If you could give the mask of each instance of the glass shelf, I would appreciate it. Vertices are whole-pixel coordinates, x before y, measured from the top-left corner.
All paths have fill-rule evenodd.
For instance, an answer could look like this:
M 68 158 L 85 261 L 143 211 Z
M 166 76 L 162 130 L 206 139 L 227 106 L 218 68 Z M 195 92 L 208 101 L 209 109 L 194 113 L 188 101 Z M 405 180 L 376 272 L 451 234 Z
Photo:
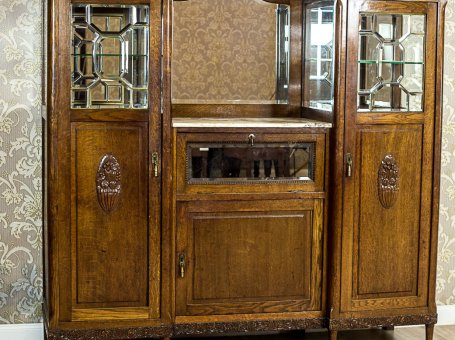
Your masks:
M 104 72 L 101 72 L 99 73 L 103 75 L 103 82 L 111 82 L 114 80 L 118 82 L 119 85 L 121 81 L 119 80 L 118 79 L 118 74 L 108 74 Z M 89 80 L 95 79 L 97 77 L 94 75 L 90 76 L 83 76 L 84 79 Z M 77 79 L 82 78 L 82 76 L 78 75 L 72 75 L 71 77 L 73 81 Z M 73 89 L 78 90 L 82 90 L 82 89 L 77 87 L 73 87 Z
M 333 62 L 333 60 L 331 57 L 330 59 L 326 58 L 306 58 L 305 61 L 316 62 Z
M 417 62 L 412 61 L 408 61 L 390 60 L 384 60 L 380 61 L 376 60 L 358 60 L 358 63 L 361 64 L 383 64 L 402 65 L 424 65 L 424 62 L 420 61 L 415 61 Z
M 97 54 L 94 56 L 99 57 L 107 57 L 105 56 L 112 57 L 147 57 L 147 55 L 145 54 L 127 54 L 109 53 L 105 53 L 101 54 Z M 71 54 L 71 56 L 78 57 L 93 57 L 93 54 L 87 53 L 89 54 L 82 54 L 78 53 L 76 54 Z

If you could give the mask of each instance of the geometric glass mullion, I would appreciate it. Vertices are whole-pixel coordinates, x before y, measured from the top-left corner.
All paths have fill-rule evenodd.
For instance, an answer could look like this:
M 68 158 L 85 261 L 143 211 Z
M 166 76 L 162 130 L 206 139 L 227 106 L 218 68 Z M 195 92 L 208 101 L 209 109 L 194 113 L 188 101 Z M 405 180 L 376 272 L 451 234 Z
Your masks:
M 144 109 L 148 108 L 149 50 L 149 5 L 104 5 L 72 4 L 72 24 L 71 97 L 71 108 L 99 109 L 106 108 L 131 108 Z
M 358 94 L 357 99 L 359 111 L 422 111 L 423 107 L 424 81 L 425 15 L 386 14 L 376 13 L 361 13 L 359 25 L 358 76 Z

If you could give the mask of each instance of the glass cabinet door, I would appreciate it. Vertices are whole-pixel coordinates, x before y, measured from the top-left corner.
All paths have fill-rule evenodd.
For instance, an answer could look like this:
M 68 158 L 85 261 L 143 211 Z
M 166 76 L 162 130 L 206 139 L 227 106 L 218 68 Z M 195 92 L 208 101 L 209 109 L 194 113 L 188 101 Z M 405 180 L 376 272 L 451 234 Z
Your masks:
M 72 10 L 71 99 L 71 107 L 88 109 L 99 108 L 131 108 L 144 109 L 148 108 L 148 85 L 149 75 L 148 71 L 149 29 L 149 6 L 143 5 L 103 5 L 73 4 Z
M 312 181 L 314 177 L 314 143 L 259 143 L 252 145 L 244 143 L 187 143 L 187 176 L 189 181 L 193 183 L 210 182 L 215 184 L 220 181 L 234 181 L 232 182 L 289 180 L 300 181 Z
M 422 100 L 424 93 L 423 83 L 424 71 L 425 39 L 425 15 L 400 14 L 360 13 L 359 36 L 360 40 L 358 66 L 358 109 L 362 111 L 423 111 Z
M 373 305 L 380 314 L 402 305 L 408 308 L 421 308 L 429 304 L 428 285 L 429 276 L 428 265 L 429 261 L 428 238 L 431 228 L 432 197 L 434 173 L 434 151 L 439 117 L 436 69 L 438 56 L 438 2 L 365 0 L 367 1 L 348 1 L 347 14 L 346 90 L 343 128 L 344 137 L 343 146 L 345 154 L 339 165 L 344 166 L 343 189 L 343 210 L 349 212 L 342 215 L 342 262 L 348 264 L 343 269 L 340 280 L 341 286 L 340 310 L 349 313 L 371 312 Z M 375 277 L 385 277 L 382 281 Z

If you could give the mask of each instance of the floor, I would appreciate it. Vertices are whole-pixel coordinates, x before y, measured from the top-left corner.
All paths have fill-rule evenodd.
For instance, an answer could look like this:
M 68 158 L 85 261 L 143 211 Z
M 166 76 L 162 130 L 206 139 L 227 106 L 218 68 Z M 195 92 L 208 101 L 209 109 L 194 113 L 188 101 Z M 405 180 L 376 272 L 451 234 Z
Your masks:
M 399 327 L 392 331 L 374 330 L 362 330 L 341 332 L 337 335 L 339 340 L 425 340 L 425 327 Z M 228 339 L 233 340 L 300 340 L 328 340 L 328 336 L 326 332 L 316 332 L 312 331 L 305 334 L 296 332 L 295 333 L 268 335 L 243 336 L 231 337 L 218 337 L 202 338 L 205 340 L 224 340 Z M 455 340 L 455 325 L 453 326 L 436 326 L 433 340 Z

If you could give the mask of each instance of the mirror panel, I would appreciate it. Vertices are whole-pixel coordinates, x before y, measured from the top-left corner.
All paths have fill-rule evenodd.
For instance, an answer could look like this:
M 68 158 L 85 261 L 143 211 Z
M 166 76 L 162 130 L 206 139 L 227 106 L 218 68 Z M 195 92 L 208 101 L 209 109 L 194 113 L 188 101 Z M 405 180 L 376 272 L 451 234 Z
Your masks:
M 334 2 L 323 1 L 311 3 L 305 6 L 305 20 L 304 33 L 305 37 L 304 48 L 305 52 L 304 63 L 303 102 L 303 106 L 309 108 L 326 111 L 333 111 L 333 90 L 334 50 Z
M 172 104 L 288 104 L 288 95 L 290 52 L 290 6 L 259 0 L 190 0 L 188 1 L 173 1 L 173 41 L 172 64 Z

